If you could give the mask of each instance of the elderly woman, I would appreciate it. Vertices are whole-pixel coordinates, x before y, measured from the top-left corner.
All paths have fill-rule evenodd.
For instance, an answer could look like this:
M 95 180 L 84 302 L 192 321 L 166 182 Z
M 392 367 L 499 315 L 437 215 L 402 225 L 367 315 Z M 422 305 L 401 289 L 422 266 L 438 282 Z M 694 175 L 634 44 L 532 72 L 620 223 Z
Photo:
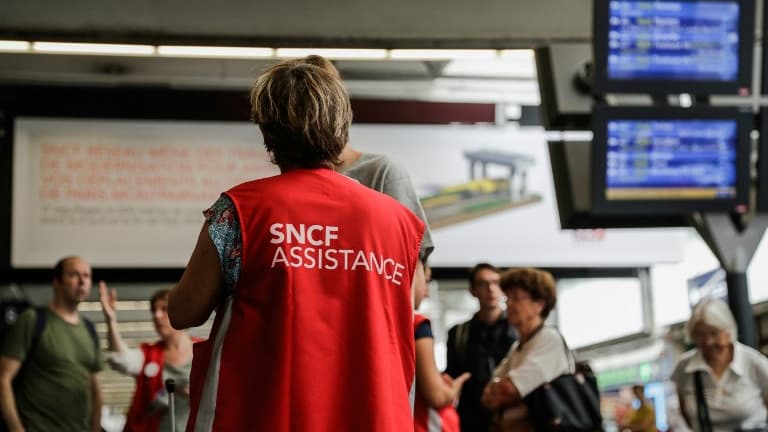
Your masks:
M 736 323 L 727 305 L 722 301 L 714 299 L 705 299 L 696 305 L 686 327 L 687 334 L 696 347 L 683 355 L 671 377 L 676 385 L 682 414 L 688 425 L 696 431 L 710 430 L 714 432 L 744 430 L 766 430 L 766 398 L 768 394 L 768 359 L 757 351 L 738 342 Z M 705 419 L 699 420 L 696 386 L 697 375 L 699 376 L 711 426 L 701 424 Z
M 260 75 L 251 91 L 252 118 L 262 133 L 264 145 L 281 172 L 277 176 L 246 182 L 223 193 L 209 212 L 181 281 L 170 293 L 168 309 L 171 324 L 178 329 L 203 324 L 216 308 L 216 316 L 209 341 L 195 344 L 190 383 L 190 414 L 187 431 L 228 431 L 251 430 L 283 432 L 405 431 L 413 428 L 409 397 L 415 373 L 415 350 L 411 288 L 424 228 L 423 222 L 396 201 L 336 172 L 349 137 L 352 112 L 348 93 L 338 75 L 303 58 L 279 62 Z
M 571 369 L 570 359 L 561 336 L 555 328 L 545 326 L 544 322 L 556 303 L 556 288 L 554 279 L 549 272 L 531 268 L 508 270 L 501 277 L 501 287 L 507 297 L 507 317 L 510 324 L 517 330 L 520 339 L 512 345 L 508 354 L 494 372 L 494 377 L 484 390 L 482 402 L 489 409 L 498 411 L 497 429 L 504 432 L 533 430 L 523 398 L 543 384 L 553 380 Z

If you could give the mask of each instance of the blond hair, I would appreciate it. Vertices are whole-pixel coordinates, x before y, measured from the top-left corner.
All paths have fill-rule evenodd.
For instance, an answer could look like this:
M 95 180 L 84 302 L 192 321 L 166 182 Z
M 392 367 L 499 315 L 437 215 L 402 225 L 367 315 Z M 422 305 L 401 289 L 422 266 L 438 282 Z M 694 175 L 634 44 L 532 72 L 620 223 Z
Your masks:
M 331 167 L 340 163 L 339 157 L 347 142 L 352 113 L 349 96 L 337 72 L 314 64 L 319 60 L 312 58 L 311 63 L 304 58 L 285 61 L 270 67 L 258 78 L 251 91 L 252 119 L 259 126 L 264 137 L 264 144 L 272 159 L 281 169 Z

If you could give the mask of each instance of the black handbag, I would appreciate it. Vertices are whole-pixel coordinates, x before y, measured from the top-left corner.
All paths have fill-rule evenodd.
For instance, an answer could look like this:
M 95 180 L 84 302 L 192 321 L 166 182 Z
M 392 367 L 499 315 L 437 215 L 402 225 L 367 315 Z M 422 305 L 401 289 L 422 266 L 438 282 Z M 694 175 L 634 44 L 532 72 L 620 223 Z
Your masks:
M 596 377 L 589 371 L 579 372 L 575 371 L 571 373 L 564 374 L 553 380 L 540 386 L 523 399 L 528 409 L 528 417 L 532 422 L 537 432 L 585 432 L 602 431 L 602 416 L 600 410 L 600 403 Z M 563 339 L 566 354 L 570 364 L 575 365 L 572 354 Z

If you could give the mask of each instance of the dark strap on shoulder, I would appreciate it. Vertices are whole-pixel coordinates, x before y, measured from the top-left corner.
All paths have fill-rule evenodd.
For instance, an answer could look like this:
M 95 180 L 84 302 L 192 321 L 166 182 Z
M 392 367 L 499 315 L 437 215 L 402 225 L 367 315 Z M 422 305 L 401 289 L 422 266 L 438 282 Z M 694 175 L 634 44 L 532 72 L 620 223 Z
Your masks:
M 460 324 L 456 328 L 455 339 L 455 343 L 454 347 L 459 356 L 463 369 L 467 368 L 468 352 L 468 345 L 471 328 L 471 324 L 472 320 L 470 320 Z
M 98 337 L 95 326 L 93 322 L 87 318 L 81 317 L 87 330 L 92 338 L 96 352 L 100 351 L 100 346 Z
M 703 387 L 703 371 L 694 371 L 694 383 L 697 406 L 697 417 L 700 429 L 703 432 L 712 432 L 712 427 L 709 415 L 708 408 L 704 394 Z
M 35 307 L 35 325 L 31 344 L 26 356 L 25 355 L 25 360 L 31 356 L 36 349 L 37 345 L 46 325 L 47 319 L 47 306 L 41 306 L 39 307 Z
M 568 346 L 566 340 L 562 334 L 557 328 L 553 328 L 558 334 L 562 342 L 566 359 L 568 366 L 570 374 L 576 374 L 576 364 L 577 362 L 575 356 Z M 545 327 L 543 325 L 537 329 L 535 333 L 537 333 Z

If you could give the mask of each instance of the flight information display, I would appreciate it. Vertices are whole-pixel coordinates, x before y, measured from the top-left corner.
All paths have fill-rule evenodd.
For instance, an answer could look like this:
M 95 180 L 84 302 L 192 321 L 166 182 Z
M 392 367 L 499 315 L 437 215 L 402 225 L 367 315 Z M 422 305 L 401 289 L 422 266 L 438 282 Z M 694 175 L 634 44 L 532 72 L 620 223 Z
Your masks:
M 739 27 L 740 5 L 736 1 L 646 1 L 614 0 L 609 3 L 609 24 L 607 70 L 607 78 L 618 80 L 656 80 L 733 81 L 739 78 Z
M 610 120 L 607 124 L 606 200 L 701 200 L 732 199 L 737 197 L 737 161 L 738 127 L 736 119 L 688 120 Z

